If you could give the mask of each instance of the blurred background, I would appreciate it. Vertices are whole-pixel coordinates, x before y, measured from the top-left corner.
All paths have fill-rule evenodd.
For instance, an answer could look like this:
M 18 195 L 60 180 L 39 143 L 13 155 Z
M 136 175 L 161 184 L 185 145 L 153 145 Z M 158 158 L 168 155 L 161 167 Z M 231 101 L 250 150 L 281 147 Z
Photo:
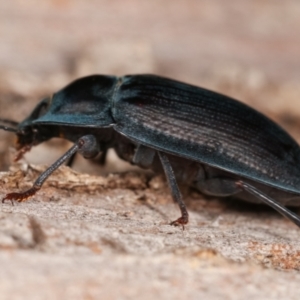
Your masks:
M 25 118 L 41 98 L 53 93 L 71 81 L 79 77 L 95 73 L 120 75 L 138 73 L 154 73 L 208 88 L 227 94 L 250 104 L 280 123 L 300 142 L 300 115 L 300 2 L 296 0 L 230 0 L 225 5 L 223 0 L 176 0 L 168 1 L 114 0 L 43 0 L 0 0 L 0 117 L 13 119 L 19 121 Z M 58 144 L 65 148 L 67 144 L 54 141 L 34 149 L 26 158 L 35 163 L 51 163 L 57 156 Z M 1 132 L 0 141 L 1 162 L 0 169 L 6 169 L 10 163 L 8 152 L 8 147 L 13 145 L 13 134 Z M 47 151 L 42 147 L 51 147 Z

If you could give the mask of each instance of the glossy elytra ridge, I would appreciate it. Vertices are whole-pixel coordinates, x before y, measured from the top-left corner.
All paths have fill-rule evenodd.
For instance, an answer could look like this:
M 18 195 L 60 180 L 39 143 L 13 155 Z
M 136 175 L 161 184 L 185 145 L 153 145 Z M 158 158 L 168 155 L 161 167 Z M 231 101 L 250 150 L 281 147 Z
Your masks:
M 184 225 L 188 223 L 188 213 L 177 184 L 182 181 L 198 189 L 205 194 L 223 197 L 233 196 L 240 199 L 253 202 L 262 202 L 269 205 L 300 227 L 300 217 L 285 207 L 285 205 L 300 206 L 300 147 L 289 134 L 268 118 L 246 105 L 226 96 L 198 87 L 154 75 L 136 75 L 120 77 L 95 75 L 76 80 L 49 98 L 42 100 L 28 117 L 21 123 L 2 119 L 2 129 L 15 132 L 18 138 L 17 147 L 18 151 L 17 160 L 32 147 L 53 137 L 62 137 L 74 142 L 74 146 L 67 152 L 38 178 L 31 189 L 24 192 L 7 194 L 3 201 L 10 200 L 23 201 L 36 193 L 50 174 L 63 163 L 68 160 L 77 152 L 88 158 L 92 158 L 101 153 L 101 161 L 105 162 L 105 154 L 109 148 L 113 148 L 120 158 L 144 168 L 150 168 L 157 172 L 165 172 L 174 201 L 178 203 L 182 215 L 171 224 Z

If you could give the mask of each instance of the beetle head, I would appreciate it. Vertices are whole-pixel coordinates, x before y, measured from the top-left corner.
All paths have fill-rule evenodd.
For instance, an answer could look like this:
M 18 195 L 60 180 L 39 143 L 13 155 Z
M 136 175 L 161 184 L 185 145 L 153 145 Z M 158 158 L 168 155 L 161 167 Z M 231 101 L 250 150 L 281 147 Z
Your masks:
M 76 80 L 52 96 L 41 101 L 27 118 L 19 124 L 15 122 L 7 120 L 1 120 L 10 126 L 0 126 L 4 130 L 16 132 L 18 138 L 17 145 L 17 149 L 21 149 L 25 147 L 30 147 L 38 144 L 53 137 L 57 137 L 61 135 L 61 131 L 65 131 L 66 127 L 70 127 L 70 131 L 74 128 L 103 128 L 110 127 L 114 122 L 111 113 L 111 101 L 116 83 L 117 84 L 118 78 L 113 76 L 93 75 Z
M 30 115 L 24 120 L 20 123 L 18 125 L 16 133 L 17 135 L 17 150 L 29 145 L 33 146 L 38 144 L 54 136 L 52 132 L 51 134 L 49 128 L 47 131 L 47 126 L 38 126 L 33 123 L 45 114 L 48 108 L 52 98 L 46 98 L 41 101 L 34 109 Z

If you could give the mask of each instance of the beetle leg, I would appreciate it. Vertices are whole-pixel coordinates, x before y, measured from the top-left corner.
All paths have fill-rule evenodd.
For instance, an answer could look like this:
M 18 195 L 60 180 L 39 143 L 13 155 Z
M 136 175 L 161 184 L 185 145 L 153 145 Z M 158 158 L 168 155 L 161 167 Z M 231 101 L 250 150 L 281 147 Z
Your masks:
M 108 149 L 103 150 L 100 154 L 100 156 L 95 159 L 95 160 L 99 165 L 104 166 L 106 162 L 107 155 Z
M 72 157 L 77 151 L 83 154 L 86 153 L 91 154 L 90 145 L 92 144 L 91 141 L 94 137 L 90 135 L 81 137 L 64 155 L 63 155 L 54 163 L 38 177 L 31 188 L 26 191 L 22 193 L 10 193 L 5 196 L 2 201 L 3 204 L 7 200 L 22 202 L 27 200 L 28 198 L 32 196 L 40 189 L 47 178 L 60 166 L 66 161 Z
M 263 193 L 259 190 L 251 185 L 242 181 L 238 181 L 237 180 L 236 185 L 244 190 L 260 199 L 261 201 L 270 206 L 285 217 L 287 218 L 299 227 L 300 227 L 300 217 L 296 214 L 284 206 L 274 199 Z
M 196 183 L 196 187 L 202 192 L 209 195 L 225 197 L 232 196 L 237 194 L 243 190 L 250 194 L 254 196 L 267 205 L 268 205 L 300 227 L 300 217 L 288 209 L 280 203 L 253 186 L 241 180 L 237 181 L 229 178 L 213 178 L 201 181 Z
M 156 151 L 146 146 L 139 144 L 141 145 L 138 145 L 132 160 L 132 164 L 133 163 L 141 167 L 148 168 L 152 165 Z
M 17 153 L 15 157 L 14 158 L 14 162 L 16 162 L 20 160 L 22 157 L 23 159 L 24 154 L 30 151 L 33 145 L 34 144 L 30 144 L 23 146 Z
M 108 150 L 106 149 L 104 150 L 100 153 L 100 155 L 93 159 L 93 162 L 102 166 L 106 165 L 105 164 Z M 66 166 L 71 167 L 73 166 L 76 156 L 76 153 L 74 153 L 67 162 L 66 165 Z
M 158 152 L 166 177 L 170 188 L 173 200 L 178 204 L 181 212 L 181 217 L 171 223 L 171 225 L 176 225 L 174 226 L 182 225 L 183 228 L 188 223 L 189 219 L 189 217 L 187 209 L 177 184 L 173 169 L 168 158 L 166 154 L 162 152 Z
M 76 154 L 75 152 L 67 161 L 65 165 L 71 168 L 73 165 L 75 160 Z
M 207 195 L 210 195 L 218 197 L 225 197 L 232 196 L 242 191 L 241 187 L 237 186 L 236 181 L 229 178 L 220 177 L 216 177 L 216 178 L 203 179 L 195 182 L 195 186 L 203 193 Z

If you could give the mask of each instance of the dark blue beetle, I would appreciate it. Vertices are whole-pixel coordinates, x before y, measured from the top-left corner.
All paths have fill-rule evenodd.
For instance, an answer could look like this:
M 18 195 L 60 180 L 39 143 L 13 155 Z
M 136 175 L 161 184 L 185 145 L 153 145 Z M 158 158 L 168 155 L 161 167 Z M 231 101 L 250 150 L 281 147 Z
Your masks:
M 50 174 L 64 162 L 77 152 L 88 158 L 94 157 L 100 152 L 106 153 L 107 149 L 114 148 L 119 157 L 136 165 L 166 174 L 173 198 L 179 205 L 182 216 L 171 224 L 178 225 L 188 224 L 188 214 L 176 181 L 183 181 L 206 194 L 223 197 L 232 196 L 248 201 L 266 203 L 300 227 L 300 217 L 286 208 L 285 205 L 300 205 L 300 147 L 285 131 L 265 116 L 244 104 L 223 95 L 204 89 L 172 80 L 152 75 L 137 75 L 120 77 L 96 75 L 76 80 L 50 98 L 40 102 L 29 117 L 19 124 L 8 120 L 1 128 L 16 132 L 18 139 L 18 159 L 33 146 L 54 137 L 62 137 L 74 142 L 74 146 L 67 152 L 38 178 L 31 189 L 22 193 L 9 193 L 3 200 L 15 200 L 21 202 L 36 193 Z

